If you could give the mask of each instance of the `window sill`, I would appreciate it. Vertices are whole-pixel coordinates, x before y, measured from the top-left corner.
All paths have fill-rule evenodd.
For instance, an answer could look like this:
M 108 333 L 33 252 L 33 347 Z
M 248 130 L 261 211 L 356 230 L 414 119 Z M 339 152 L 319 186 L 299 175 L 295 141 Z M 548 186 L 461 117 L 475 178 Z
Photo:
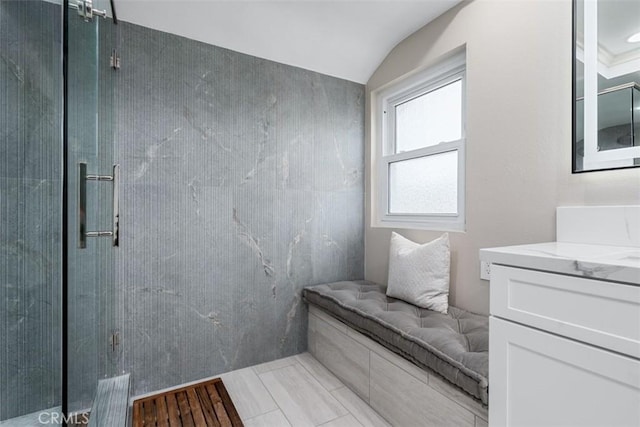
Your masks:
M 376 220 L 372 222 L 371 227 L 374 228 L 384 228 L 407 229 L 433 231 L 441 231 L 462 233 L 466 233 L 466 227 L 464 223 L 450 221 L 427 221 L 429 220 L 420 221 L 412 220 L 410 221 L 406 220 L 387 219 L 383 220 Z

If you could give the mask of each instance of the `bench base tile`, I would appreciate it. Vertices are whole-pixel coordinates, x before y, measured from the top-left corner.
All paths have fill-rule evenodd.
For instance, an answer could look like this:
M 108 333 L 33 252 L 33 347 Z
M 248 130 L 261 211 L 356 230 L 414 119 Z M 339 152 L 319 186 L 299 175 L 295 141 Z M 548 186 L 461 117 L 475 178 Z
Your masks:
M 479 427 L 487 425 L 488 411 L 486 407 L 433 372 L 420 368 L 346 325 L 317 307 L 310 305 L 309 312 L 308 346 L 310 353 L 390 423 L 399 426 L 427 425 L 432 426 L 458 426 Z

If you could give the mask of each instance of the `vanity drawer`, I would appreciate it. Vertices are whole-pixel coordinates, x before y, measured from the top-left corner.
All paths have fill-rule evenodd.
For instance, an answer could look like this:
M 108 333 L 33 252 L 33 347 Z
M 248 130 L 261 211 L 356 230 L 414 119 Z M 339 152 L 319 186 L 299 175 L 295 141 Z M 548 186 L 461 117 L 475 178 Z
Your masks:
M 627 285 L 604 281 L 496 265 L 492 265 L 491 272 L 490 312 L 493 316 L 510 320 L 605 348 L 640 359 L 640 286 Z

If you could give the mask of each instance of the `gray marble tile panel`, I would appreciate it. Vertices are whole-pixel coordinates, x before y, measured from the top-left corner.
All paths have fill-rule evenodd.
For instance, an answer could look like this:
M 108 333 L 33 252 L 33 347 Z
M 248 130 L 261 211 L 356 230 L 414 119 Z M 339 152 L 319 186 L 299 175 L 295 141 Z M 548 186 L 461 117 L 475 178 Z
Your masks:
M 3 0 L 0 4 L 0 41 L 37 40 L 49 40 L 60 43 L 61 41 L 62 29 L 60 25 L 62 17 L 60 7 L 52 2 L 38 1 L 27 2 L 23 0 Z M 34 23 L 40 24 L 35 27 Z
M 61 307 L 61 259 L 60 232 L 61 212 L 59 208 L 62 186 L 59 181 L 15 179 L 0 178 L 0 289 L 2 338 L 6 351 L 0 361 L 0 420 L 11 418 L 55 406 L 60 402 Z
M 312 85 L 314 92 L 314 100 L 316 104 L 316 112 L 315 119 L 319 125 L 315 127 L 313 160 L 314 184 L 315 189 L 322 191 L 343 191 L 349 189 L 357 189 L 363 192 L 364 158 L 364 145 L 353 143 L 364 138 L 364 94 L 355 86 L 345 81 L 331 78 L 327 76 L 316 75 Z
M 118 41 L 123 65 L 115 80 L 116 105 L 114 139 L 124 182 L 121 206 L 122 239 L 117 258 L 117 287 L 124 310 L 121 316 L 125 345 L 122 370 L 135 372 L 135 395 L 306 351 L 307 313 L 300 294 L 304 285 L 364 276 L 363 191 L 363 86 L 136 26 L 122 23 Z M 361 170 L 345 182 L 345 170 Z
M 327 192 L 318 194 L 317 202 L 318 220 L 315 225 L 317 234 L 319 238 L 314 250 L 314 257 L 316 261 L 316 273 L 311 283 L 324 283 L 344 280 L 344 271 L 350 281 L 364 276 L 364 259 L 362 255 L 364 251 L 364 194 L 356 191 L 344 191 L 342 192 Z
M 46 2 L 29 2 L 30 6 L 18 1 L 3 1 L 0 7 L 0 17 L 3 29 L 0 39 L 0 82 L 3 88 L 3 101 L 0 105 L 0 138 L 3 142 L 0 149 L 0 177 L 36 179 L 60 179 L 62 156 L 61 132 L 62 92 L 61 88 L 62 70 L 61 54 L 62 50 L 58 29 L 61 25 L 60 7 Z
M 0 3 L 0 82 L 3 98 L 0 108 L 0 223 L 0 300 L 6 310 L 0 310 L 0 327 L 7 352 L 0 362 L 0 420 L 60 405 L 61 395 L 61 273 L 61 232 L 62 88 L 62 52 L 61 35 L 62 19 L 60 6 L 45 2 L 4 1 Z
M 315 116 L 317 112 L 316 103 L 313 96 L 314 90 L 313 85 L 314 73 L 310 71 L 299 69 L 292 73 L 290 67 L 278 63 L 278 80 L 280 89 L 278 106 L 276 114 L 279 123 L 287 123 L 287 125 L 280 128 L 276 136 L 277 146 L 277 172 L 278 188 L 293 190 L 315 190 L 314 175 L 310 171 L 314 164 L 313 159 L 315 140 Z

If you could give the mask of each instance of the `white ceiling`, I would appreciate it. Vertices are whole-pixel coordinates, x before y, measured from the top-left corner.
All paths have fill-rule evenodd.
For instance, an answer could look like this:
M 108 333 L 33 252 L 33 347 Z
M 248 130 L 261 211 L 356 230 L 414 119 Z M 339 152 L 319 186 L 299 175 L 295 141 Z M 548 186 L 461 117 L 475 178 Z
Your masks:
M 365 84 L 393 47 L 408 36 L 462 0 L 294 0 L 282 1 L 260 0 L 114 0 L 118 19 L 244 53 Z M 108 10 L 108 0 L 93 1 Z

